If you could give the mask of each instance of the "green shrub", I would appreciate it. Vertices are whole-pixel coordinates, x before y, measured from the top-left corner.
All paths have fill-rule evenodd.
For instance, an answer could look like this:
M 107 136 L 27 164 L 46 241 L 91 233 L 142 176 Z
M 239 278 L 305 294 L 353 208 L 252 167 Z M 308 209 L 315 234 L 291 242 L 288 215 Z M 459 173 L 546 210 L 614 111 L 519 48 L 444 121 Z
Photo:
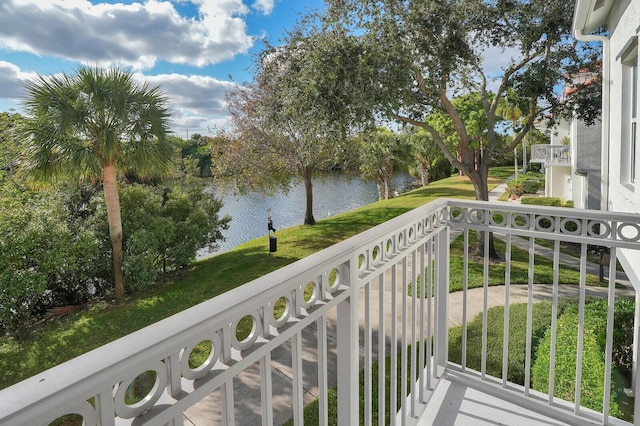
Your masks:
M 518 183 L 523 183 L 528 180 L 533 180 L 538 181 L 539 185 L 543 185 L 545 180 L 544 174 L 539 173 L 535 172 L 528 172 L 524 174 L 519 174 L 517 178 L 512 180 Z
M 211 251 L 217 248 L 216 242 L 222 239 L 221 229 L 227 229 L 230 218 L 220 218 L 218 214 L 222 204 L 213 195 L 204 191 L 199 186 L 189 187 L 176 186 L 169 189 L 163 189 L 135 184 L 123 187 L 120 194 L 124 235 L 123 243 L 125 254 L 123 261 L 123 269 L 125 273 L 125 283 L 129 290 L 136 291 L 145 289 L 155 281 L 159 273 L 183 268 L 195 259 L 198 250 L 207 246 Z
M 540 183 L 541 182 L 536 179 L 528 179 L 523 181 L 522 186 L 523 184 L 523 192 L 527 194 L 533 194 L 537 192 L 540 187 Z
M 562 199 L 555 197 L 523 197 L 521 200 L 521 204 L 544 206 L 562 207 Z
M 45 313 L 47 309 L 70 301 L 77 286 L 83 286 L 85 294 L 95 290 L 92 272 L 87 270 L 98 256 L 98 242 L 94 234 L 84 229 L 73 229 L 69 224 L 69 215 L 59 196 L 52 192 L 42 191 L 37 194 L 7 190 L 0 192 L 0 282 L 0 329 L 20 338 L 27 336 L 31 322 Z
M 596 410 L 602 410 L 604 393 L 603 387 L 605 366 L 604 357 L 606 342 L 607 312 L 608 305 L 606 300 L 596 300 L 585 304 L 583 364 L 582 371 L 581 405 Z M 578 317 L 577 304 L 574 305 L 558 318 L 556 341 L 561 343 L 556 346 L 554 395 L 568 401 L 573 401 L 574 397 L 577 341 Z M 630 377 L 634 306 L 632 301 L 625 299 L 619 299 L 614 306 L 613 367 L 614 378 Z M 532 367 L 532 387 L 537 390 L 547 392 L 549 384 L 550 347 L 551 331 L 548 330 L 539 346 L 535 361 Z M 610 414 L 618 417 L 622 416 L 618 402 L 623 394 L 622 389 L 630 384 L 621 379 L 612 382 L 612 388 L 610 407 Z
M 525 350 L 527 303 L 510 305 L 508 361 L 507 380 L 523 385 L 525 377 L 525 364 L 526 354 Z M 487 374 L 502 378 L 502 369 L 504 306 L 498 306 L 488 310 L 487 347 L 487 359 L 486 368 Z M 478 370 L 481 368 L 482 345 L 482 315 L 478 315 L 468 324 L 467 335 L 467 367 Z M 533 305 L 533 315 L 532 328 L 533 332 L 532 345 L 534 353 L 539 341 L 543 336 L 550 324 L 551 310 L 552 306 L 550 302 L 541 302 Z M 458 327 L 450 329 L 449 342 L 449 357 L 451 361 L 457 363 L 461 363 L 462 333 L 462 327 Z M 563 310 L 570 301 L 561 301 L 559 310 Z
M 123 269 L 127 290 L 134 292 L 143 290 L 149 287 L 157 278 L 159 274 L 159 270 L 156 265 L 156 261 L 158 254 L 158 248 L 156 239 L 152 232 L 143 229 L 137 231 L 127 239 L 127 245 L 123 262 Z
M 574 201 L 570 200 L 564 201 L 557 197 L 525 197 L 521 199 L 521 204 L 548 206 L 558 207 L 573 208 L 574 206 Z
M 451 176 L 452 172 L 452 166 L 449 160 L 445 158 L 441 158 L 433 161 L 432 165 L 429 169 L 430 177 L 430 181 L 435 181 L 447 178 Z
M 507 184 L 506 190 L 509 195 L 519 197 L 523 194 L 524 190 L 524 185 L 514 180 L 510 180 Z
M 529 171 L 523 175 L 524 179 L 532 179 L 537 180 L 541 183 L 544 184 L 545 179 L 545 175 L 543 173 L 531 171 Z
M 574 401 L 575 380 L 578 316 L 577 312 L 569 312 L 559 318 L 557 324 L 557 342 L 563 343 L 556 345 L 554 385 L 554 395 L 568 401 Z M 597 335 L 593 325 L 587 325 L 589 318 L 585 316 L 584 345 L 582 367 L 581 405 L 596 410 L 602 411 L 603 391 L 604 365 L 600 348 L 597 341 Z M 550 354 L 551 330 L 549 329 L 540 343 L 535 361 L 532 367 L 532 385 L 534 389 L 546 393 L 549 389 Z M 612 411 L 617 411 L 617 406 L 611 405 Z

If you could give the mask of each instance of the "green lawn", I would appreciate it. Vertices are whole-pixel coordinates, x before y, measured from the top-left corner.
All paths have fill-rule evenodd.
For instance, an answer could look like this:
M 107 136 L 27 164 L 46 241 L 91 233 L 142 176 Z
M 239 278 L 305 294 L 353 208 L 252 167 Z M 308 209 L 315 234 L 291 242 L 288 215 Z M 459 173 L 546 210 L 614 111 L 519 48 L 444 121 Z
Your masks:
M 298 226 L 278 231 L 278 252 L 269 256 L 266 237 L 248 242 L 231 251 L 196 263 L 188 270 L 171 275 L 148 291 L 128 297 L 124 304 L 117 306 L 101 303 L 67 318 L 34 327 L 31 337 L 27 340 L 19 341 L 6 337 L 0 339 L 0 389 L 17 382 L 144 327 L 293 262 L 437 198 L 444 197 L 474 199 L 474 190 L 467 178 L 458 176 L 435 182 L 391 200 L 385 200 L 345 213 L 321 220 L 314 226 Z M 512 174 L 512 168 L 499 168 L 491 168 L 490 189 Z
M 464 240 L 461 234 L 451 245 L 450 280 L 450 291 L 460 291 L 463 287 L 462 279 L 463 275 L 463 260 Z M 511 284 L 528 284 L 529 255 L 528 251 L 512 246 L 511 261 Z M 553 283 L 554 276 L 553 261 L 539 256 L 535 256 L 534 283 Z M 472 256 L 468 264 L 468 288 L 475 288 L 483 285 L 484 275 L 484 268 L 481 260 L 475 261 Z M 504 284 L 506 264 L 504 261 L 492 261 L 489 268 L 489 285 L 500 285 Z M 558 284 L 579 284 L 579 273 L 575 270 L 560 264 L 558 271 Z M 598 277 L 594 275 L 587 275 L 586 280 L 587 285 L 600 286 L 606 286 L 608 283 L 599 283 Z M 498 253 L 504 254 L 506 250 L 506 243 L 498 238 L 494 238 L 495 246 Z M 471 246 L 476 246 L 476 232 L 469 232 L 469 242 Z M 470 248 L 469 253 L 474 250 Z

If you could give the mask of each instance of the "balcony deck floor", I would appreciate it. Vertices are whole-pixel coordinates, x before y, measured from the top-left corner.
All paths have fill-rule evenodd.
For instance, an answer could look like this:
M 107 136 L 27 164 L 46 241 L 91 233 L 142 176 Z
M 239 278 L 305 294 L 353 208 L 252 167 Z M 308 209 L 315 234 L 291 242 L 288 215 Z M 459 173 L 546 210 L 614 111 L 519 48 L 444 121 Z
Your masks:
M 423 426 L 431 425 L 444 426 L 462 426 L 471 425 L 475 426 L 492 425 L 524 426 L 545 425 L 562 426 L 566 423 L 537 412 L 530 410 L 455 381 L 444 380 L 438 386 L 425 412 L 417 424 Z

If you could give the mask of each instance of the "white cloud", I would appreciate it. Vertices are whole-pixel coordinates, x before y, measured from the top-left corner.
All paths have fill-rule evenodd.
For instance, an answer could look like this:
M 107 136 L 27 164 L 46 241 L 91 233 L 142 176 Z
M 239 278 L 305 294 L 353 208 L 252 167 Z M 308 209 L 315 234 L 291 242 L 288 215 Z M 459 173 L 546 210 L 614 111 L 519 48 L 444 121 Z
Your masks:
M 145 76 L 141 74 L 136 74 L 137 79 L 146 81 L 152 85 L 158 85 L 169 99 L 172 115 L 172 122 L 174 130 L 182 137 L 181 133 L 186 130 L 206 134 L 207 129 L 216 126 L 226 126 L 228 111 L 225 100 L 226 92 L 232 87 L 232 83 L 218 80 L 211 77 L 193 75 L 189 76 L 177 74 L 166 74 L 154 76 Z
M 521 53 L 519 49 L 514 47 L 512 48 L 505 48 L 498 46 L 492 46 L 484 50 L 483 55 L 483 61 L 484 71 L 486 75 L 492 77 L 504 75 L 503 71 L 511 65 L 516 58 L 521 58 Z
M 0 5 L 0 47 L 11 51 L 26 52 L 42 56 L 52 56 L 90 64 L 106 65 L 113 64 L 131 66 L 135 69 L 150 69 L 160 60 L 171 63 L 194 65 L 200 67 L 221 62 L 247 52 L 253 43 L 244 21 L 240 16 L 249 12 L 240 0 L 193 1 L 199 5 L 199 18 L 182 17 L 168 0 L 150 0 L 144 3 L 118 4 L 103 3 L 94 5 L 86 0 L 51 0 L 44 2 L 37 0 L 4 0 Z
M 273 10 L 275 6 L 275 1 L 273 0 L 257 0 L 253 3 L 252 7 L 265 15 L 270 15 Z
M 203 15 L 210 17 L 224 15 L 245 15 L 249 13 L 249 9 L 244 5 L 243 0 L 191 0 L 191 3 L 196 4 Z
M 0 99 L 3 98 L 15 100 L 21 99 L 23 96 L 23 88 L 26 81 L 34 78 L 37 74 L 23 72 L 14 64 L 4 61 L 0 61 Z
M 139 82 L 146 82 L 153 86 L 158 86 L 167 97 L 171 113 L 171 128 L 179 137 L 185 137 L 185 132 L 207 134 L 209 129 L 227 127 L 228 111 L 225 100 L 227 91 L 233 86 L 231 82 L 221 81 L 211 77 L 194 75 L 164 74 L 152 76 L 147 76 L 137 72 L 134 76 Z M 23 72 L 16 65 L 0 60 L 0 99 L 11 99 L 18 102 L 15 106 L 19 106 L 24 94 L 23 89 L 26 81 L 36 78 L 38 74 Z

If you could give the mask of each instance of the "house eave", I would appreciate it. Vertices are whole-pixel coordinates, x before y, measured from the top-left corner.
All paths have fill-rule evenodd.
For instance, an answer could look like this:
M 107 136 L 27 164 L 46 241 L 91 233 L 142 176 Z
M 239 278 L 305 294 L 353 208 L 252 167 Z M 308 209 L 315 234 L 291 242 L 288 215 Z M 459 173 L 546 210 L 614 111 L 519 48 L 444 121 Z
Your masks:
M 589 34 L 606 24 L 608 21 L 609 15 L 614 3 L 612 0 L 577 0 L 575 8 L 573 26 L 573 30 L 582 34 Z

